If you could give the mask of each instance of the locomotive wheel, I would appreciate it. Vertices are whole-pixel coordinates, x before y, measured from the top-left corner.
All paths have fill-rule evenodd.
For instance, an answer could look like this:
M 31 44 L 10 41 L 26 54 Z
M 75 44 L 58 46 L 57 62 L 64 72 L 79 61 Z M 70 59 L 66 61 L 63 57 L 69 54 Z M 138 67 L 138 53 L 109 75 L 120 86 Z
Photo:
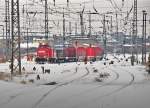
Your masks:
M 36 63 L 40 64 L 44 64 L 48 61 L 47 60 L 46 58 L 36 58 L 35 61 Z

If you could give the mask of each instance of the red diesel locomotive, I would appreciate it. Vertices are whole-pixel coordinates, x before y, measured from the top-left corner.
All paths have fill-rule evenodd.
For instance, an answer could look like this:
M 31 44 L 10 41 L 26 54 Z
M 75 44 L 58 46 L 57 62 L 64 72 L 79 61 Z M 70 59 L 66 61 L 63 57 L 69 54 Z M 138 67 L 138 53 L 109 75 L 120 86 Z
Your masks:
M 51 48 L 50 48 L 48 44 L 42 45 L 41 43 L 37 49 L 36 54 L 37 52 L 35 61 L 39 63 L 41 62 L 45 62 L 49 61 L 50 62 L 54 60 L 55 59 L 54 54 L 54 50 Z
M 90 47 L 92 46 L 86 47 L 75 47 L 71 46 L 73 47 L 67 47 L 63 49 L 64 57 L 60 59 L 62 60 L 61 61 L 65 62 L 74 61 L 80 61 L 84 60 L 85 56 L 88 60 L 98 59 L 101 59 L 103 55 L 103 49 L 100 47 Z M 44 45 L 41 45 L 41 43 L 37 49 L 37 52 L 35 53 L 37 53 L 35 61 L 38 63 L 42 62 L 41 63 L 49 62 L 53 63 L 55 62 L 59 62 L 59 60 L 60 58 L 55 56 L 57 55 L 55 50 L 50 47 L 49 46 L 48 44 Z

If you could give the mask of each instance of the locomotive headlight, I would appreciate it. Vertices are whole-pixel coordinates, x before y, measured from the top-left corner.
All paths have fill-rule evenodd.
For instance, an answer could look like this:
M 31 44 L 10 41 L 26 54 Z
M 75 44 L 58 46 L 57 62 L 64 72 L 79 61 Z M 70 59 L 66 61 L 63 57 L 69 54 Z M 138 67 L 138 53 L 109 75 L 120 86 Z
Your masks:
M 45 51 L 41 50 L 43 51 L 38 51 L 38 53 L 45 53 Z

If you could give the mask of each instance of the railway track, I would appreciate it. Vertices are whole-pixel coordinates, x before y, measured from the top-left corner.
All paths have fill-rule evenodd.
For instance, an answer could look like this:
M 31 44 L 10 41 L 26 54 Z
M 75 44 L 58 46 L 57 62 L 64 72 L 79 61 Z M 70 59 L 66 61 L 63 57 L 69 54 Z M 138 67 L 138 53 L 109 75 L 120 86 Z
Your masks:
M 116 77 L 112 80 L 106 83 L 93 87 L 86 90 L 84 90 L 84 91 L 69 97 L 70 99 L 72 97 L 81 95 L 86 94 L 89 92 L 91 92 L 102 87 L 108 86 L 109 85 L 115 81 L 119 78 L 119 74 L 116 72 L 114 72 L 115 76 Z M 89 71 L 88 67 L 87 70 Z
M 129 70 L 124 70 L 124 72 L 127 72 L 130 76 L 130 80 L 127 84 L 123 85 L 120 85 L 122 86 L 112 91 L 110 91 L 110 92 L 103 95 L 98 96 L 91 100 L 91 99 L 88 100 L 73 106 L 70 108 L 79 108 L 79 106 L 90 104 L 92 102 L 99 102 L 99 100 L 104 98 L 107 97 L 111 96 L 125 89 L 130 86 L 134 83 L 135 78 L 134 74 L 128 71 Z M 108 85 L 108 83 L 102 86 L 99 86 L 99 88 L 104 87 L 111 85 L 112 82 L 111 81 Z M 115 80 L 119 79 L 120 75 L 119 75 L 117 79 Z M 110 69 L 113 71 L 116 71 L 112 69 Z M 118 73 L 117 71 L 116 73 Z
M 8 103 L 12 101 L 18 97 L 24 95 L 29 92 L 29 93 L 40 89 L 43 89 L 43 86 L 41 85 L 34 85 L 36 86 L 31 85 L 33 86 L 30 90 L 28 86 L 26 87 L 22 86 L 24 87 L 19 87 L 11 89 L 6 90 L 1 92 L 1 94 L 6 94 L 13 91 L 19 90 L 19 94 L 18 92 L 12 95 L 8 96 L 9 97 L 7 101 L 2 103 L 0 103 L 0 106 L 4 106 L 8 104 Z M 75 75 L 76 73 L 77 75 L 78 70 L 77 72 L 78 68 L 77 66 L 75 70 L 72 74 L 71 74 L 64 77 L 65 78 L 59 78 L 62 80 Z M 64 85 L 67 85 L 67 82 L 64 83 L 60 84 L 59 84 L 55 87 L 50 90 L 49 89 L 49 93 Z
M 6 89 L 2 91 L 0 91 L 0 94 L 6 94 L 13 91 L 20 90 L 21 90 L 22 93 L 22 89 L 24 92 L 25 90 L 30 88 L 28 87 L 32 87 L 36 89 L 37 87 L 41 86 L 41 84 L 39 85 L 33 85 L 35 84 L 29 86 L 27 85 L 28 86 L 15 87 Z M 55 79 L 58 80 L 65 79 L 65 78 L 75 75 L 77 72 L 78 71 L 75 71 L 69 75 L 65 76 L 64 75 L 62 79 L 62 77 Z M 77 70 L 78 67 L 76 67 L 76 70 Z M 16 96 L 11 96 L 14 97 Z
M 65 99 L 62 99 L 56 100 L 63 103 L 68 101 L 69 100 L 73 98 L 82 96 L 82 95 L 90 93 L 96 90 L 109 85 L 115 81 L 119 78 L 119 74 L 117 72 L 113 71 L 114 75 L 115 73 L 115 78 L 112 80 L 108 82 L 101 85 L 100 85 L 93 87 L 90 88 L 81 92 L 70 96 Z M 86 69 L 90 74 L 90 71 L 87 67 Z M 104 68 L 103 67 L 103 69 L 104 69 Z
M 87 72 L 81 76 L 72 80 L 71 80 L 67 82 L 65 82 L 56 86 L 56 87 L 50 90 L 43 94 L 41 98 L 32 106 L 32 108 L 36 108 L 49 94 L 50 96 L 50 92 L 51 93 L 57 89 L 61 87 L 63 87 L 69 84 L 70 84 L 75 81 L 83 78 L 87 76 L 87 74 L 88 76 L 90 72 L 88 70 L 86 66 L 86 68 Z M 76 71 L 78 71 L 77 69 Z
M 58 89 L 66 86 L 74 82 L 75 81 L 77 81 L 89 75 L 90 71 L 86 66 L 85 68 L 86 72 L 82 75 L 75 78 L 69 79 L 71 80 L 65 80 L 64 78 L 64 81 L 62 83 L 58 84 L 54 87 L 48 90 L 48 89 L 43 93 L 45 94 L 42 94 L 41 98 L 38 99 L 32 107 L 33 108 L 37 108 L 44 100 L 47 97 L 53 92 Z M 71 95 L 68 99 L 73 97 L 73 98 L 78 96 L 81 95 L 87 94 L 91 92 L 92 91 L 99 89 L 101 89 L 103 87 L 111 85 L 113 82 L 117 81 L 120 77 L 119 72 L 116 71 L 110 68 L 109 69 L 111 72 L 112 70 L 115 76 L 112 80 L 108 82 L 101 85 L 99 85 L 95 87 L 90 88 L 82 92 L 78 93 L 74 95 Z M 110 96 L 124 89 L 133 84 L 134 80 L 135 80 L 135 76 L 132 73 L 128 72 L 127 71 L 128 70 L 123 70 L 125 71 L 131 76 L 131 79 L 127 84 L 123 85 L 120 87 L 108 93 L 97 97 L 92 100 L 92 101 L 98 100 L 103 98 L 106 97 Z M 24 91 L 23 92 L 19 94 L 19 93 L 15 95 L 10 96 L 10 99 L 1 106 L 8 104 L 6 103 L 8 103 L 12 101 L 16 98 L 22 95 L 25 95 L 27 93 L 26 90 Z M 89 101 L 87 101 L 83 103 L 80 103 L 72 107 L 72 108 L 76 108 L 82 104 L 86 104 L 91 101 L 91 100 Z M 78 73 L 79 69 L 80 68 L 76 68 L 72 75 L 73 75 L 73 76 Z M 42 89 L 43 87 L 40 88 L 40 85 L 39 88 L 34 89 L 38 91 L 40 89 Z M 65 102 L 68 100 L 62 100 L 61 101 Z M 34 90 L 30 91 L 28 92 L 33 92 Z M 69 78 L 71 75 L 68 75 Z

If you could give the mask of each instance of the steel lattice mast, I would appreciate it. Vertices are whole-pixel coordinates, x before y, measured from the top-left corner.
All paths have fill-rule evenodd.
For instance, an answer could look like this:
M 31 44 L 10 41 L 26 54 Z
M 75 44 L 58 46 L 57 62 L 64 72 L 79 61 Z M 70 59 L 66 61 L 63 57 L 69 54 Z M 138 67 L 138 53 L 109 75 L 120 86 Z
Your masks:
M 45 40 L 48 40 L 48 7 L 47 0 L 45 0 Z
M 146 22 L 147 17 L 146 19 L 147 14 L 145 10 L 143 10 L 143 20 L 142 33 L 143 37 L 142 35 L 142 63 L 145 64 L 146 62 L 146 25 L 147 27 Z
M 5 28 L 6 32 L 6 60 L 9 60 L 10 59 L 11 51 L 10 52 L 11 48 L 10 37 L 10 9 L 9 5 L 10 7 L 9 3 L 10 4 L 9 0 L 5 0 L 5 18 L 6 30 Z
M 12 39 L 11 46 L 12 44 L 11 48 L 12 47 L 11 64 L 11 75 L 17 74 L 21 74 L 21 59 L 20 44 L 20 21 L 19 6 L 19 0 L 11 0 L 11 41 Z M 17 62 L 14 61 L 17 60 Z
M 134 5 L 133 16 L 133 20 L 132 27 L 133 25 L 132 30 L 132 42 L 133 46 L 132 55 L 132 63 L 130 64 L 134 65 L 134 60 L 135 62 L 134 57 L 134 53 L 136 53 L 136 59 L 138 59 L 138 55 L 137 46 L 137 0 L 134 0 Z M 136 46 L 136 47 L 135 48 L 135 46 Z

